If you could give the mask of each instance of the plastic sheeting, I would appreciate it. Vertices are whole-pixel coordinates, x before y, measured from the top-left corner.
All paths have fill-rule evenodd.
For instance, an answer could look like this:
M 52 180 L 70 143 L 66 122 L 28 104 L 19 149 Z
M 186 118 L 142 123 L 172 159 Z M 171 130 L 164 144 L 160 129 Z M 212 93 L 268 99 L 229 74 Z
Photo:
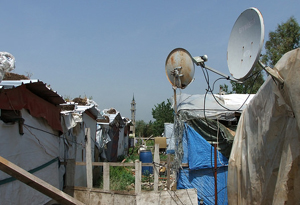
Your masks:
M 85 128 L 90 128 L 91 147 L 92 161 L 95 162 L 95 156 L 94 154 L 96 141 L 96 137 L 97 123 L 95 119 L 89 115 L 86 111 L 90 110 L 90 106 L 86 106 L 84 111 L 83 106 L 79 110 L 71 111 L 64 111 L 60 114 L 62 114 L 62 123 L 64 131 L 62 137 L 65 143 L 64 151 L 64 155 L 65 159 L 73 159 L 76 161 L 86 161 L 86 137 Z M 86 166 L 75 166 L 75 186 L 81 186 L 85 187 L 87 185 L 86 170 Z M 97 115 L 97 113 L 94 114 Z
M 166 138 L 167 148 L 166 153 L 169 154 L 174 154 L 175 146 L 175 138 L 173 136 L 173 130 L 174 124 L 172 123 L 164 123 L 164 135 Z
M 213 168 L 214 166 L 214 147 L 210 144 L 202 137 L 192 128 L 189 126 L 185 126 L 184 137 L 184 139 L 187 139 L 187 145 L 188 149 L 183 151 L 188 152 L 188 157 L 189 169 L 192 170 L 204 169 L 209 168 Z M 217 167 L 223 166 L 227 166 L 228 162 L 228 159 L 222 155 L 218 150 L 217 152 Z
M 41 166 L 58 157 L 62 159 L 64 158 L 60 154 L 59 148 L 63 143 L 58 136 L 58 131 L 53 130 L 43 118 L 37 118 L 33 117 L 24 109 L 21 110 L 22 116 L 25 120 L 23 127 L 24 134 L 20 136 L 19 131 L 18 123 L 5 123 L 0 120 L 0 145 L 1 143 L 0 155 L 15 164 L 28 171 Z M 18 180 L 17 180 L 6 183 L 1 183 L 0 188 L 0 204 L 44 204 L 52 199 L 32 188 Z M 33 173 L 36 176 L 57 188 L 62 189 L 64 166 L 59 166 L 57 159 L 56 161 L 38 171 Z M 0 171 L 0 181 L 11 178 L 9 177 L 11 176 Z
M 300 192 L 300 139 L 299 135 L 300 121 L 300 88 L 299 84 L 300 74 L 300 51 L 297 49 L 285 54 L 278 62 L 273 69 L 277 70 L 284 80 L 284 86 L 282 87 L 270 77 L 266 81 L 244 111 L 242 115 L 237 129 L 229 162 L 228 183 L 228 200 L 230 204 L 298 204 L 300 200 L 299 190 Z
M 234 113 L 237 112 L 241 112 L 251 100 L 255 96 L 252 94 L 236 94 L 220 95 L 216 94 L 212 95 L 210 94 L 206 95 L 191 95 L 183 93 L 177 96 L 177 112 L 181 113 L 182 119 L 187 119 L 187 118 L 191 119 L 191 117 L 198 118 L 203 118 L 205 117 L 211 119 L 216 119 L 230 121 L 235 120 Z M 193 116 L 191 116 L 189 111 L 193 111 Z M 173 97 L 171 100 L 173 101 Z M 174 108 L 174 103 L 173 106 Z
M 214 147 L 211 145 L 203 138 L 192 128 L 189 125 L 185 124 L 184 128 L 182 141 L 183 149 L 184 155 L 183 153 L 182 163 L 189 163 L 189 169 L 182 169 L 179 171 L 177 183 L 177 188 L 180 189 L 197 188 L 198 201 L 203 198 L 205 204 L 214 204 L 215 200 L 214 168 Z M 217 164 L 218 170 L 217 179 L 218 201 L 219 204 L 227 204 L 227 171 L 228 159 L 222 155 L 218 150 L 217 153 Z
M 15 69 L 15 59 L 13 55 L 7 52 L 0 52 L 0 82 L 1 82 L 6 72 L 9 72 Z
M 214 173 L 213 169 L 191 170 L 185 169 L 181 169 L 178 175 L 177 189 L 189 189 L 193 188 L 197 189 L 198 205 L 201 198 L 205 202 L 203 203 L 208 205 L 215 204 L 215 198 L 214 177 Z M 224 205 L 228 204 L 227 193 L 227 178 L 228 170 L 227 172 L 228 167 L 222 167 L 218 169 L 217 187 L 218 193 L 218 204 Z

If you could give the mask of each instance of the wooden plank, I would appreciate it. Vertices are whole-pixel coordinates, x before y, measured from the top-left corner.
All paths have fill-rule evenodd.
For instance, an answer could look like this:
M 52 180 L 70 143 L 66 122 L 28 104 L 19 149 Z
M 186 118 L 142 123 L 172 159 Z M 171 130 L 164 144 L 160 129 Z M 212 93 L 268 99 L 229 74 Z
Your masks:
M 113 162 L 109 162 L 109 165 L 112 166 L 127 166 L 131 167 L 130 166 L 134 167 L 135 165 L 135 163 L 129 163 Z M 92 162 L 92 166 L 103 166 L 103 163 L 106 163 L 104 162 Z M 76 165 L 85 166 L 86 164 L 86 162 L 76 162 Z M 142 166 L 155 166 L 151 163 L 142 163 Z M 189 167 L 189 164 L 187 163 L 182 163 L 182 167 L 187 168 Z
M 104 163 L 103 166 L 103 190 L 105 191 L 109 191 L 110 189 L 110 167 L 109 163 Z
M 0 156 L 0 170 L 8 174 L 24 183 L 29 186 L 46 195 L 53 199 L 62 204 L 71 205 L 76 204 L 80 205 L 84 205 L 83 203 L 70 196 L 53 186 L 44 181 L 37 177 L 31 174 L 25 170 L 16 165 L 11 162 Z
M 129 163 L 113 162 L 108 162 L 109 164 L 109 166 L 120 166 L 118 167 L 122 166 L 120 167 L 130 166 L 134 167 L 135 165 L 135 163 Z M 105 162 L 92 162 L 92 166 L 103 166 L 103 163 Z M 85 166 L 86 164 L 86 162 L 78 162 L 77 160 L 76 165 Z M 142 163 L 142 166 L 154 166 L 153 163 Z
M 169 191 L 170 187 L 170 166 L 171 158 L 170 160 L 171 155 L 169 154 L 167 154 L 167 188 Z
M 86 140 L 86 168 L 87 184 L 87 188 L 93 188 L 93 180 L 92 163 L 92 156 L 91 145 L 91 141 L 90 128 L 86 128 L 85 130 Z
M 141 174 L 142 176 L 141 172 L 142 172 L 141 168 L 142 170 L 141 165 L 141 161 L 137 160 L 135 162 L 135 194 L 137 194 L 141 193 L 141 177 L 142 179 Z
M 75 180 L 75 159 L 68 159 L 66 165 L 66 186 L 70 187 L 74 187 L 75 183 L 74 178 Z
M 159 165 L 157 164 L 160 164 L 159 149 L 159 144 L 155 144 L 154 156 L 154 160 L 155 166 L 153 167 L 154 173 L 154 191 L 157 192 L 158 190 L 158 186 L 159 170 Z

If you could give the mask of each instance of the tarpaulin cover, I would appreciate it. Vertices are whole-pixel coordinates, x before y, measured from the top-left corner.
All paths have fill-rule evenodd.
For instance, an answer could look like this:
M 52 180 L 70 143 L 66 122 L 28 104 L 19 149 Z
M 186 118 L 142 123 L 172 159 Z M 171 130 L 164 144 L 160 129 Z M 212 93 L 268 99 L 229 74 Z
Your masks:
M 0 82 L 1 82 L 6 72 L 9 72 L 13 70 L 14 68 L 15 70 L 15 59 L 13 55 L 7 52 L 0 52 Z
M 254 96 L 254 94 L 248 95 L 250 94 L 232 94 L 220 95 L 216 94 L 212 95 L 211 94 L 205 95 L 204 94 L 192 95 L 182 93 L 177 95 L 177 112 L 182 114 L 182 119 L 191 119 L 192 117 L 201 118 L 205 117 L 211 119 L 216 119 L 230 121 L 235 119 L 234 112 L 241 112 L 251 100 Z M 188 111 L 192 111 L 193 116 L 190 116 L 191 112 Z M 173 102 L 173 108 L 176 103 Z M 172 97 L 171 100 L 174 101 Z
M 59 189 L 62 190 L 63 186 L 63 176 L 65 171 L 64 166 L 60 166 L 59 161 L 54 159 L 60 158 L 61 162 L 63 159 L 63 154 L 60 153 L 60 147 L 64 145 L 62 139 L 58 137 L 58 131 L 51 128 L 47 122 L 42 118 L 35 118 L 30 115 L 27 110 L 23 109 L 21 110 L 22 116 L 25 120 L 23 127 L 24 135 L 19 135 L 19 127 L 18 123 L 5 123 L 0 119 L 0 145 L 1 143 L 0 156 L 1 156 L 27 171 L 31 171 L 36 170 L 32 174 Z M 18 180 L 10 180 L 11 176 L 1 171 L 0 172 L 0 204 L 6 205 L 7 204 L 11 205 L 16 204 L 28 205 L 37 204 L 44 204 L 51 200 L 51 198 L 38 191 Z
M 229 204 L 299 204 L 300 198 L 300 139 L 299 135 L 300 121 L 300 88 L 299 84 L 300 74 L 300 50 L 296 49 L 285 54 L 277 63 L 274 68 L 275 72 L 277 70 L 284 80 L 284 86 L 281 86 L 270 77 L 266 81 L 244 111 L 241 117 L 236 133 L 229 161 L 228 182 L 228 198 Z
M 174 124 L 170 123 L 164 123 L 164 136 L 166 137 L 167 147 L 166 153 L 170 154 L 174 154 L 175 146 L 175 141 L 173 129 L 174 128 Z
M 184 139 L 187 139 L 188 154 L 188 158 L 189 168 L 192 170 L 204 169 L 209 168 L 213 168 L 214 166 L 214 147 L 210 144 L 192 128 L 191 127 L 186 125 L 185 128 L 184 135 Z M 217 167 L 224 166 L 228 164 L 228 159 L 225 157 L 217 150 Z
M 79 161 L 86 162 L 86 147 L 87 139 L 86 128 L 90 128 L 91 150 L 92 161 L 93 163 L 98 156 L 94 152 L 95 143 L 96 137 L 97 123 L 94 117 L 93 117 L 85 111 L 87 111 L 91 109 L 87 105 L 85 110 L 81 107 L 80 110 L 69 111 L 67 113 L 66 111 L 62 112 L 62 122 L 64 130 L 62 137 L 65 142 L 64 153 L 66 159 L 74 159 L 75 161 Z M 74 185 L 78 186 L 87 187 L 87 183 L 86 166 L 75 166 Z
M 180 189 L 196 188 L 198 192 L 198 200 L 203 199 L 205 204 L 214 204 L 215 200 L 214 167 L 214 147 L 211 145 L 203 138 L 191 127 L 185 123 L 185 128 L 183 134 L 182 142 L 184 154 L 183 155 L 182 163 L 189 163 L 189 169 L 180 170 L 179 173 L 177 183 L 177 188 Z M 218 150 L 217 153 L 217 161 L 218 173 L 217 171 L 218 203 L 221 204 L 227 204 L 227 167 L 228 159 L 222 155 Z
M 193 188 L 197 189 L 198 204 L 200 204 L 200 199 L 203 199 L 204 203 L 208 205 L 215 204 L 214 169 L 190 170 L 185 168 L 179 171 L 177 183 L 177 189 L 189 189 Z M 218 198 L 218 204 L 224 205 L 228 204 L 227 191 L 227 181 L 228 167 L 220 167 L 218 170 L 217 186 Z

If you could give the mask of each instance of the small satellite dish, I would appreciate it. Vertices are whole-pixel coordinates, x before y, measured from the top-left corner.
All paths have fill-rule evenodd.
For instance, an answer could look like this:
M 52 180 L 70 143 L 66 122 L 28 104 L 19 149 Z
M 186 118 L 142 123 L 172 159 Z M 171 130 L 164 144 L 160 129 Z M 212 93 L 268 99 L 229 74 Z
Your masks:
M 233 78 L 241 81 L 247 78 L 250 74 L 259 59 L 263 44 L 264 40 L 264 26 L 263 19 L 262 15 L 258 9 L 253 7 L 246 10 L 240 14 L 233 27 L 229 40 L 227 52 L 227 61 L 229 70 Z
M 183 89 L 186 88 L 193 79 L 195 70 L 194 63 L 192 57 L 188 51 L 182 48 L 177 48 L 173 50 L 172 50 L 168 56 L 166 60 L 165 67 L 166 74 L 169 81 L 172 85 L 174 87 Z

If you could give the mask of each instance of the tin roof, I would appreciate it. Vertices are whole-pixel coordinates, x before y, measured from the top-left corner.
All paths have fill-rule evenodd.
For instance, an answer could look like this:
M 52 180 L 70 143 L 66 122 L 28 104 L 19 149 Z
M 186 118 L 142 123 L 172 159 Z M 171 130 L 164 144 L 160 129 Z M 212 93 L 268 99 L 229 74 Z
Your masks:
M 48 88 L 46 84 L 41 81 L 37 80 L 14 80 L 10 81 L 6 80 L 3 80 L 0 84 L 0 88 L 5 89 L 9 89 L 23 85 L 25 85 L 28 90 L 29 90 L 36 95 L 49 102 L 55 105 L 59 105 L 60 104 L 65 103 L 64 99 L 59 95 L 55 92 Z

